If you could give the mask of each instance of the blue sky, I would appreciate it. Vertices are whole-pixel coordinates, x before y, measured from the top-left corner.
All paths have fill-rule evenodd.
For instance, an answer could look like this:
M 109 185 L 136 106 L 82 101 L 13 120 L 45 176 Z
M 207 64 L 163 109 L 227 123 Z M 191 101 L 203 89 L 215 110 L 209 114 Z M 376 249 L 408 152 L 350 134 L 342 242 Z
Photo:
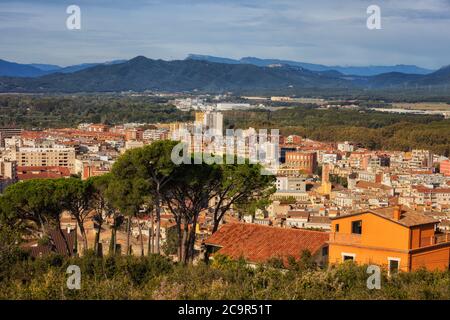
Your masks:
M 169 60 L 185 58 L 188 53 L 206 54 L 234 58 L 246 56 L 287 59 L 332 65 L 371 65 L 416 64 L 423 67 L 434 68 L 450 64 L 450 0 L 316 0 L 312 1 L 290 0 L 184 0 L 74 0 L 0 1 L 0 58 L 23 63 L 52 63 L 61 65 L 129 58 L 139 55 Z M 81 7 L 82 30 L 66 30 L 66 7 L 72 3 Z M 382 30 L 368 30 L 366 26 L 366 8 L 372 4 L 380 5 L 382 17 Z

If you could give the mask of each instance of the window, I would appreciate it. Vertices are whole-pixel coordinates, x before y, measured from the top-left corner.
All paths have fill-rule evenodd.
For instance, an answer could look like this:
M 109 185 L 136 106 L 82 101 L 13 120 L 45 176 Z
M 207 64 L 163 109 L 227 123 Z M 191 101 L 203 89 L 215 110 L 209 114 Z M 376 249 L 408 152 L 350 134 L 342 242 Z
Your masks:
M 329 252 L 328 247 L 328 246 L 324 247 L 322 249 L 322 256 L 328 256 L 328 250 Z
M 339 224 L 336 224 L 335 227 L 335 232 L 339 232 Z
M 397 274 L 399 271 L 400 263 L 400 259 L 398 258 L 388 258 L 388 263 L 389 275 Z
M 353 261 L 354 260 L 353 256 L 347 256 L 345 254 L 343 260 L 346 261 L 350 260 Z
M 352 224 L 352 233 L 355 234 L 362 234 L 362 221 L 360 220 L 356 221 L 353 221 Z
M 351 253 L 342 253 L 342 260 L 343 262 L 348 261 L 355 261 L 355 259 L 356 255 Z

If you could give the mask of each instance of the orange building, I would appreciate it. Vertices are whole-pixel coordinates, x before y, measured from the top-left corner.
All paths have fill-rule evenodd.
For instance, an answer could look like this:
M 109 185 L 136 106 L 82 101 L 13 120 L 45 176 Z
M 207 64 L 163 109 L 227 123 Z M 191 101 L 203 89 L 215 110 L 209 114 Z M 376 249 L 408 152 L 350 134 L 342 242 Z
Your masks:
M 141 128 L 134 128 L 130 129 L 127 129 L 125 133 L 125 139 L 128 141 L 132 140 L 141 141 L 143 140 L 144 130 Z
M 329 178 L 330 172 L 330 165 L 328 164 L 324 164 L 322 167 L 322 180 L 321 185 L 318 190 L 318 193 L 324 195 L 331 195 L 332 185 Z
M 404 271 L 410 271 L 425 268 L 429 270 L 448 270 L 450 263 L 450 235 L 436 233 L 435 226 L 440 222 L 418 212 L 409 210 L 404 210 L 399 206 L 369 210 L 333 218 L 329 242 L 329 260 L 330 264 L 340 263 L 346 260 L 352 260 L 359 264 L 375 264 L 386 268 L 389 272 Z
M 101 176 L 101 175 L 109 173 L 111 169 L 110 167 L 101 166 L 85 164 L 83 167 L 82 175 L 81 176 L 82 180 L 86 180 L 90 178 L 91 177 Z
M 195 122 L 200 123 L 198 124 L 203 124 L 204 122 L 205 116 L 205 112 L 195 112 Z
M 315 170 L 317 166 L 317 156 L 316 152 L 291 151 L 286 153 L 286 165 L 290 167 L 295 168 L 308 174 L 312 174 Z
M 441 173 L 445 176 L 450 176 L 450 160 L 444 160 L 440 162 L 440 173 Z

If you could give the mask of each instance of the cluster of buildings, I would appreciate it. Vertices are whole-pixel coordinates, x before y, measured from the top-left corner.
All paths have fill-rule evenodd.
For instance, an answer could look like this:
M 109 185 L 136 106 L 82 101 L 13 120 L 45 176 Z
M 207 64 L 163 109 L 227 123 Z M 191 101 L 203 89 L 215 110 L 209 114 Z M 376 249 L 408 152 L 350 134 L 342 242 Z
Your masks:
M 62 178 L 74 175 L 86 179 L 106 173 L 110 171 L 115 160 L 124 152 L 129 149 L 143 146 L 157 140 L 165 140 L 169 138 L 169 129 L 167 125 L 157 125 L 133 124 L 110 126 L 102 124 L 81 124 L 75 129 L 70 128 L 58 129 L 48 129 L 40 131 L 28 131 L 20 129 L 0 128 L 1 137 L 0 158 L 0 192 L 7 186 L 12 183 L 23 180 L 45 178 Z
M 294 135 L 284 136 L 268 134 L 261 141 L 254 128 L 242 129 L 243 145 L 234 149 L 238 156 L 251 157 L 254 145 L 259 155 L 262 149 L 268 159 L 277 160 L 275 192 L 271 197 L 271 203 L 265 209 L 257 209 L 254 215 L 241 217 L 235 209 L 227 214 L 219 231 L 211 235 L 212 220 L 206 212 L 202 214 L 196 227 L 198 242 L 196 248 L 200 251 L 207 245 L 233 257 L 242 256 L 255 263 L 276 256 L 284 259 L 288 256 L 299 257 L 302 248 L 310 250 L 319 263 L 339 263 L 349 259 L 361 263 L 375 263 L 383 265 L 391 271 L 399 270 L 408 271 L 424 267 L 431 269 L 448 269 L 450 258 L 450 160 L 428 150 L 396 151 L 371 151 L 348 142 L 330 143 L 315 141 Z M 224 130 L 223 115 L 214 108 L 202 107 L 202 100 L 178 101 L 178 107 L 191 108 L 196 104 L 195 121 L 187 123 L 141 124 L 134 123 L 111 126 L 100 124 L 80 124 L 77 128 L 53 129 L 30 131 L 13 128 L 0 128 L 0 193 L 10 184 L 29 179 L 70 177 L 76 175 L 84 179 L 109 172 L 116 159 L 126 150 L 141 147 L 154 141 L 171 139 L 188 142 L 193 151 L 204 151 L 213 142 L 208 140 L 192 143 L 192 133 L 199 128 L 203 132 L 209 130 L 222 134 Z M 163 234 L 168 234 L 170 229 L 176 226 L 168 211 L 163 214 Z M 152 225 L 149 219 L 136 222 L 142 225 Z M 228 151 L 222 148 L 219 153 L 224 154 Z
M 235 102 L 221 102 L 223 96 L 217 96 L 212 99 L 214 102 L 207 102 L 207 99 L 199 97 L 195 97 L 181 98 L 173 100 L 172 102 L 179 110 L 184 111 L 219 111 L 242 110 L 246 110 L 258 108 L 265 108 L 265 106 L 261 104 L 254 105 L 249 103 Z
M 289 225 L 301 225 L 303 216 L 332 218 L 343 215 L 350 214 L 356 210 L 368 210 L 399 205 L 421 212 L 431 217 L 439 217 L 445 226 L 450 220 L 450 162 L 447 158 L 434 154 L 428 150 L 414 150 L 410 152 L 390 151 L 372 151 L 357 147 L 348 142 L 336 143 L 325 143 L 314 141 L 297 136 L 287 136 L 280 139 L 280 164 L 277 174 L 276 192 L 272 197 L 274 201 L 264 212 L 265 224 L 284 226 Z M 292 224 L 294 210 L 298 212 L 299 222 Z
M 205 241 L 205 245 L 213 252 L 229 256 L 236 259 L 244 258 L 249 264 L 265 263 L 274 259 L 279 259 L 287 267 L 292 260 L 299 261 L 306 249 L 311 255 L 311 260 L 321 266 L 340 264 L 349 261 L 362 265 L 376 265 L 382 267 L 391 275 L 400 272 L 408 272 L 422 269 L 447 271 L 450 266 L 450 233 L 439 232 L 438 226 L 440 221 L 422 213 L 398 206 L 369 210 L 360 210 L 353 213 L 335 217 L 331 219 L 331 230 L 326 232 L 301 228 L 285 228 L 248 223 L 229 223 L 224 225 L 215 233 Z

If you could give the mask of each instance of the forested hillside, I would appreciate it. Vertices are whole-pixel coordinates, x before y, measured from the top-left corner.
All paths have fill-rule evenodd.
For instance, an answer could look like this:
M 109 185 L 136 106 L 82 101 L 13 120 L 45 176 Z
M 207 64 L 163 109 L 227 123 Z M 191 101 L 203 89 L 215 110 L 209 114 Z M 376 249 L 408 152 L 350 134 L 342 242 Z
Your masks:
M 260 110 L 244 111 L 230 111 L 224 113 L 224 120 L 227 127 L 278 128 L 283 135 L 296 134 L 313 139 L 332 142 L 349 140 L 371 149 L 409 150 L 415 148 L 423 148 L 430 149 L 439 154 L 448 156 L 450 152 L 450 120 L 439 116 L 392 114 L 373 111 L 367 109 L 355 110 L 340 110 L 334 109 L 322 110 L 313 105 L 298 105 L 290 108 L 281 108 L 275 111 Z M 27 128 L 64 127 L 73 127 L 83 122 L 114 124 L 129 122 L 145 122 L 149 123 L 193 120 L 193 113 L 179 111 L 164 98 L 154 97 L 140 97 L 105 95 L 65 96 L 16 96 L 0 96 L 0 126 L 15 126 Z
M 367 110 L 321 110 L 311 107 L 296 107 L 277 110 L 272 112 L 255 110 L 250 112 L 235 111 L 226 113 L 225 119 L 229 126 L 244 128 L 248 127 L 263 128 L 278 128 L 283 135 L 296 134 L 316 140 L 332 142 L 349 140 L 358 143 L 365 147 L 371 149 L 401 150 L 406 151 L 416 148 L 432 149 L 435 153 L 448 156 L 450 152 L 450 120 L 437 116 L 410 115 L 400 114 L 390 114 Z

